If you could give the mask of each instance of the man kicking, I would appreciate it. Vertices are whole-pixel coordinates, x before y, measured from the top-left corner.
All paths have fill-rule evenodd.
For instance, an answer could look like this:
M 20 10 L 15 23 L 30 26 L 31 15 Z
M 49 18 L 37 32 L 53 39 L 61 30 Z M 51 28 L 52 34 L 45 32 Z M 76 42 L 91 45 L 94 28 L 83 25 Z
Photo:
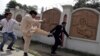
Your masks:
M 30 14 L 26 14 L 22 19 L 21 24 L 21 28 L 23 35 L 24 41 L 25 39 L 24 48 L 24 56 L 28 56 L 28 51 L 31 39 L 32 35 L 32 34 L 36 33 L 44 35 L 47 35 L 48 37 L 49 33 L 50 32 L 47 32 L 37 27 L 38 26 L 34 24 L 43 22 L 43 20 L 36 20 L 35 18 L 37 14 L 37 12 L 33 10 L 28 13 Z

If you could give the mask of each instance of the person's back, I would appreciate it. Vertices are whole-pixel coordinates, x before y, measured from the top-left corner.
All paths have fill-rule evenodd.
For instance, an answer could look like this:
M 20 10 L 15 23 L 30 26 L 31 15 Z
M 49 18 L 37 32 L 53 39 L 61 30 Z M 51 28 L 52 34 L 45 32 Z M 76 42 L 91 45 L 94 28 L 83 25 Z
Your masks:
M 65 29 L 66 22 L 62 22 L 62 25 L 58 25 L 49 32 L 52 33 L 54 36 L 55 42 L 51 49 L 51 54 L 56 54 L 56 51 L 59 45 L 62 45 L 63 41 L 63 36 L 62 38 L 63 34 L 64 33 L 68 38 L 69 36 Z
M 23 33 L 28 32 L 30 30 L 31 26 L 31 22 L 29 22 L 33 19 L 32 18 L 28 13 L 27 15 L 24 15 L 26 16 L 22 18 L 21 25 L 21 29 Z M 27 23 L 28 23 L 28 24 L 27 25 Z
M 22 37 L 22 33 L 20 27 L 20 22 L 17 22 L 19 23 L 14 25 L 14 30 L 13 30 L 15 35 L 18 37 Z
M 53 30 L 50 31 L 55 35 L 59 35 L 60 34 L 62 30 L 62 26 L 61 25 L 57 25 Z
M 21 30 L 20 24 L 22 20 L 22 16 L 21 15 L 17 15 L 15 21 L 19 23 L 14 25 L 14 30 L 13 30 L 15 35 L 18 37 L 23 37 Z

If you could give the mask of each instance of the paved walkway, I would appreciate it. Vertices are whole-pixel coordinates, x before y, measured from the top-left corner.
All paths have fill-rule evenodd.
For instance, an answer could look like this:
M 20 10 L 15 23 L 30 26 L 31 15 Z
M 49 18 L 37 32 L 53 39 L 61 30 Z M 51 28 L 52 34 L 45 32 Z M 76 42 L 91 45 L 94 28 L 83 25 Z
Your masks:
M 30 52 L 36 56 L 53 56 L 50 54 L 50 51 L 51 51 L 51 46 L 48 45 L 45 45 L 46 44 L 38 43 L 38 42 L 31 42 L 31 44 L 30 44 Z M 65 51 L 64 50 L 57 50 L 57 55 L 55 55 L 55 56 L 80 56 L 76 54 L 73 54 L 73 53 L 68 53 Z M 20 39 L 16 42 L 16 44 L 18 46 L 20 45 L 20 47 L 22 49 L 21 47 L 23 47 L 22 43 L 23 44 L 22 41 Z M 54 56 L 54 55 L 53 55 Z
M 30 56 L 52 56 L 50 53 L 51 49 L 50 51 L 51 47 L 51 46 L 40 43 L 36 42 L 31 42 L 30 46 L 29 55 Z M 11 51 L 6 49 L 8 44 L 9 44 L 10 41 L 8 41 L 6 45 L 4 47 L 4 52 L 0 52 L 0 56 L 23 56 L 23 50 L 22 52 L 23 48 L 23 43 L 21 39 L 17 39 L 17 40 L 14 46 L 15 47 L 15 51 Z M 63 49 L 59 49 L 58 51 L 57 49 L 57 55 L 55 56 L 90 56 L 92 55 L 87 55 L 86 54 L 84 55 L 85 54 L 80 55 L 76 53 L 78 52 L 74 53 L 72 52 L 74 51 L 70 51 L 70 53 L 67 49 L 67 51 Z M 2 39 L 2 38 L 1 36 L 0 39 L 0 43 Z M 31 54 L 30 55 L 30 53 L 31 53 Z
M 7 50 L 6 47 L 7 49 L 7 43 L 4 47 L 4 52 L 0 52 L 0 56 L 23 56 L 23 51 L 19 49 L 15 49 L 14 51 Z M 35 55 L 29 54 L 29 56 L 33 56 Z

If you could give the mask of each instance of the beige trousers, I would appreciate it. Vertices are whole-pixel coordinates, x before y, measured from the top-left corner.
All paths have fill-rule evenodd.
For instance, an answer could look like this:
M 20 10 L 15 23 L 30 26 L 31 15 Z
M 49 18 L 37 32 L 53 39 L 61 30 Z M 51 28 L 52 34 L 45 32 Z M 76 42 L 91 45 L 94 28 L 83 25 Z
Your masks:
M 46 36 L 50 34 L 50 33 L 39 28 L 36 28 L 34 33 L 43 35 L 47 35 Z
M 28 34 L 26 34 L 23 36 L 25 41 L 24 46 L 24 52 L 28 52 L 29 47 L 31 39 L 32 36 L 25 36 Z M 48 35 L 50 33 L 39 28 L 36 28 L 35 31 L 31 31 L 31 34 L 30 35 L 35 33 L 44 35 Z

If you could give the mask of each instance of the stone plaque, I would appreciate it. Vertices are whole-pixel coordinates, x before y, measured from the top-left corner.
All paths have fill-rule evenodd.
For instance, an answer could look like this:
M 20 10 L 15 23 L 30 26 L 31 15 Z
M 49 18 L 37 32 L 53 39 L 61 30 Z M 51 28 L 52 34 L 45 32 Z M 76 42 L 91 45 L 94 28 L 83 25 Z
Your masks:
M 98 19 L 99 15 L 95 12 L 91 10 L 83 9 L 79 10 L 78 10 L 72 13 L 72 18 L 70 31 L 70 35 L 74 37 L 83 38 L 85 39 L 96 40 L 96 36 L 98 23 Z
M 61 12 L 57 9 L 53 8 L 55 9 L 51 9 L 44 12 L 43 13 L 42 19 L 46 21 L 41 24 L 41 28 L 44 30 L 49 31 L 55 27 L 55 26 L 59 24 L 60 20 Z

